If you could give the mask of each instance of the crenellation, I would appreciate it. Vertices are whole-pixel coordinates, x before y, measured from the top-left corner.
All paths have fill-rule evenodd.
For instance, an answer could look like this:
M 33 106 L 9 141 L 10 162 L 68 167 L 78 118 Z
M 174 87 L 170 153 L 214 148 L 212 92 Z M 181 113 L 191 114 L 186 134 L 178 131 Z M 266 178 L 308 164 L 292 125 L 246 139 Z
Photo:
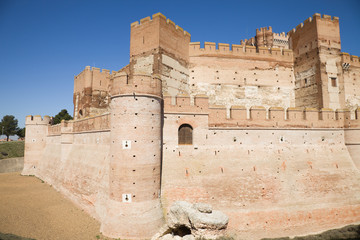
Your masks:
M 171 20 L 166 18 L 163 14 L 159 13 L 157 13 L 152 15 L 152 19 L 150 16 L 140 19 L 140 23 L 137 21 L 136 21 L 131 24 L 131 28 L 135 28 L 141 26 L 146 25 L 150 23 L 154 20 L 158 18 L 164 19 L 169 26 L 172 26 L 177 30 L 181 32 L 186 36 L 191 37 L 191 35 L 186 31 L 184 31 L 184 29 L 177 25 L 172 21 Z
M 167 23 L 171 25 L 172 25 L 175 29 L 176 25 L 172 20 L 168 19 L 167 18 Z
M 232 44 L 230 50 L 230 44 L 220 43 L 217 44 L 213 42 L 204 42 L 204 48 L 201 48 L 200 42 L 196 42 L 194 43 L 190 43 L 189 48 L 189 53 L 190 57 L 202 56 L 206 56 L 220 55 L 223 57 L 242 57 L 240 58 L 248 57 L 252 57 L 261 59 L 262 58 L 269 58 L 275 61 L 293 61 L 293 53 L 291 49 L 270 48 L 264 47 L 258 47 L 258 49 L 254 46 Z
M 27 116 L 26 117 L 25 124 L 32 125 L 48 125 L 50 122 L 50 117 L 47 115 L 46 115 L 43 117 L 40 116 L 42 115 L 38 115 L 32 116 L 34 115 L 29 115 Z
M 280 107 L 270 107 L 268 111 L 269 111 L 269 120 L 275 120 L 279 121 L 280 120 L 284 120 L 285 112 L 284 113 L 284 108 Z
M 308 18 L 304 21 L 304 24 L 312 22 L 312 17 L 310 17 Z
M 140 19 L 140 24 L 143 24 L 151 21 L 151 17 L 150 16 Z
M 335 118 L 335 111 L 333 109 L 327 108 L 322 108 L 320 111 L 320 116 L 319 114 L 320 118 L 318 119 L 323 120 L 334 120 Z

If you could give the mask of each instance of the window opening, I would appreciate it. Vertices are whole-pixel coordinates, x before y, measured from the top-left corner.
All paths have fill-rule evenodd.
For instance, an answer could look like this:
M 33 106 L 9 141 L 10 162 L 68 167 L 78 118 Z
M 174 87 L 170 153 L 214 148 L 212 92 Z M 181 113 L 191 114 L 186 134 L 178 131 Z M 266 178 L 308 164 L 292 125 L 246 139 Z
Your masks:
M 178 130 L 178 144 L 181 145 L 192 145 L 193 139 L 193 128 L 188 124 L 184 124 L 180 126 Z
M 331 78 L 331 83 L 332 87 L 337 87 L 337 83 L 336 80 L 338 79 L 334 78 Z

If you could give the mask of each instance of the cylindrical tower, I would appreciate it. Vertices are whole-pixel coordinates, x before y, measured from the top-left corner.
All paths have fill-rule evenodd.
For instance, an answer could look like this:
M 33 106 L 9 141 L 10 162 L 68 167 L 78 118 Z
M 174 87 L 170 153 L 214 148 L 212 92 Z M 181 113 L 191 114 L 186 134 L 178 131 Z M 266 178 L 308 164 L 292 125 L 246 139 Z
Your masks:
M 183 84 L 188 82 L 188 68 L 190 34 L 185 31 L 161 14 L 157 12 L 152 19 L 148 17 L 142 19 L 138 22 L 131 24 L 130 63 L 127 67 L 111 75 L 109 90 L 111 98 L 110 106 L 111 110 L 110 159 L 109 188 L 109 200 L 106 217 L 102 221 L 101 231 L 107 236 L 118 238 L 133 239 L 150 239 L 164 223 L 163 212 L 160 201 L 162 146 L 163 104 L 162 93 L 162 79 L 171 78 L 171 84 L 166 86 L 176 92 L 181 91 Z M 173 69 L 170 73 L 168 69 Z
M 111 105 L 110 163 L 110 187 L 107 218 L 102 226 L 102 232 L 108 236 L 130 239 L 139 239 L 150 238 L 164 224 L 160 200 L 160 193 L 162 130 L 162 103 L 161 82 L 159 77 L 148 75 L 133 75 L 130 80 L 125 75 L 117 74 L 113 78 L 114 83 L 111 100 Z M 119 85 L 123 87 L 115 88 Z
M 26 117 L 25 123 L 26 129 L 25 140 L 24 163 L 24 167 L 21 175 L 36 175 L 37 168 L 46 144 L 45 138 L 47 134 L 48 127 L 50 120 L 50 116 L 44 116 L 43 119 L 40 115 L 32 116 L 30 115 Z

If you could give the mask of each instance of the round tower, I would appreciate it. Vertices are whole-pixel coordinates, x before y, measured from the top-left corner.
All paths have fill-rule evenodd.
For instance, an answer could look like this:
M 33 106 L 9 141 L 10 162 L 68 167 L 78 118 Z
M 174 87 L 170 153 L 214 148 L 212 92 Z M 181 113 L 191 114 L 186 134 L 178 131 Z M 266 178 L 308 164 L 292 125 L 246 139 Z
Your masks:
M 163 70 L 170 67 L 175 70 L 172 74 L 172 89 L 176 92 L 181 91 L 181 84 L 188 81 L 187 65 L 188 67 L 190 34 L 185 31 L 160 13 L 156 13 L 153 18 L 147 17 L 142 19 L 138 22 L 131 24 L 130 63 L 127 67 L 110 76 L 111 116 L 109 192 L 109 202 L 106 216 L 102 221 L 101 231 L 107 236 L 118 238 L 133 239 L 149 239 L 157 232 L 164 223 L 163 212 L 160 201 L 161 193 L 162 132 L 163 116 L 162 79 L 169 78 L 168 72 Z
M 44 149 L 46 144 L 45 140 L 46 134 L 47 136 L 48 125 L 50 121 L 50 116 L 44 116 L 43 119 L 40 115 L 32 116 L 30 115 L 26 117 L 25 124 L 26 128 L 25 139 L 24 164 L 22 175 L 36 175 L 37 167 L 42 155 Z
M 129 239 L 140 239 L 151 238 L 164 223 L 160 199 L 161 158 L 162 146 L 162 103 L 161 82 L 159 76 L 147 75 L 134 75 L 130 78 L 118 72 L 113 77 L 113 88 L 110 105 L 111 109 L 110 160 L 110 176 L 108 213 L 101 230 L 106 236 L 117 237 Z M 118 83 L 121 87 L 117 88 Z

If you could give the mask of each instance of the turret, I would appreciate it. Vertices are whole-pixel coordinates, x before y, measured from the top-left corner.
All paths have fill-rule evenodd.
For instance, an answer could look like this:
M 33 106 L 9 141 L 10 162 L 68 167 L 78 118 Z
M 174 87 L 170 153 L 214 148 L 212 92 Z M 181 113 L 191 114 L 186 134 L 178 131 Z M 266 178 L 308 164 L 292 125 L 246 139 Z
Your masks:
M 107 236 L 131 239 L 149 239 L 162 226 L 164 222 L 160 199 L 162 148 L 162 125 L 163 113 L 162 80 L 166 76 L 163 72 L 163 65 L 170 65 L 176 68 L 182 69 L 183 75 L 174 81 L 181 81 L 187 78 L 185 71 L 188 63 L 188 55 L 190 38 L 189 34 L 159 13 L 154 15 L 152 19 L 148 17 L 131 25 L 130 61 L 129 72 L 121 71 L 112 74 L 110 79 L 111 89 L 110 94 L 111 98 L 110 109 L 111 114 L 110 153 L 110 190 L 107 216 L 100 230 Z
M 81 73 L 74 77 L 74 93 L 73 97 L 74 109 L 74 118 L 75 120 L 90 116 L 99 115 L 108 112 L 109 103 L 108 98 L 108 90 L 110 71 L 106 69 L 102 69 L 100 72 L 100 68 L 86 66 L 84 70 Z
M 318 108 L 329 108 L 336 109 L 345 107 L 344 83 L 342 75 L 341 57 L 340 52 L 341 48 L 339 24 L 339 18 L 326 15 L 314 14 L 313 18 L 309 18 L 289 32 L 290 47 L 293 49 L 295 58 L 294 69 L 296 81 L 295 98 L 295 105 L 301 107 L 306 106 Z
M 44 116 L 43 119 L 40 115 L 32 116 L 30 115 L 26 117 L 25 124 L 26 129 L 25 148 L 24 163 L 24 167 L 22 173 L 24 175 L 35 175 L 37 170 L 38 164 L 41 158 L 46 144 L 45 139 L 47 133 L 48 125 L 50 121 L 50 116 Z
M 273 36 L 272 27 L 267 27 L 269 28 L 264 27 L 263 28 L 257 29 L 256 32 L 256 43 L 257 47 L 267 47 L 269 48 L 273 46 Z

